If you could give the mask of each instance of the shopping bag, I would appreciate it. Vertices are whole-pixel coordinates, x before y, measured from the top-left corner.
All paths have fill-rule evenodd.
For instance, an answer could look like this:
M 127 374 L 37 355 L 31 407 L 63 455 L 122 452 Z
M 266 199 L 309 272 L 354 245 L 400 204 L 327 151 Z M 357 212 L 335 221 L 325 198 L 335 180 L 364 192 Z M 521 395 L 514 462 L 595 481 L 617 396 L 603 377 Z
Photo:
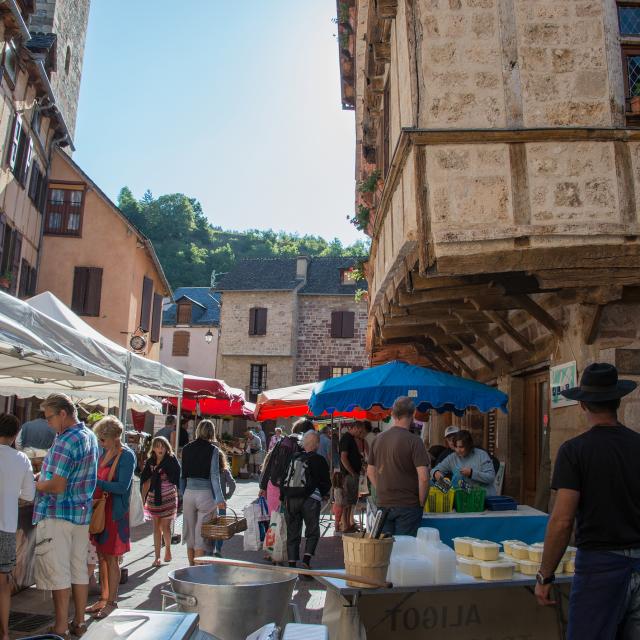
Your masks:
M 145 521 L 144 509 L 140 487 L 140 481 L 138 477 L 134 475 L 132 482 L 131 489 L 129 511 L 129 526 L 132 528 L 142 525 Z
M 260 498 L 246 506 L 243 511 L 247 522 L 247 529 L 244 534 L 243 547 L 245 551 L 259 551 L 262 547 L 262 541 L 266 532 L 266 523 L 269 519 L 268 514 L 268 508 L 264 499 Z
M 369 490 L 366 473 L 362 473 L 359 477 L 358 496 L 365 496 L 369 495 Z
M 263 549 L 270 555 L 273 562 L 287 562 L 287 543 L 286 522 L 283 510 L 280 508 L 272 512 L 271 517 L 265 539 Z

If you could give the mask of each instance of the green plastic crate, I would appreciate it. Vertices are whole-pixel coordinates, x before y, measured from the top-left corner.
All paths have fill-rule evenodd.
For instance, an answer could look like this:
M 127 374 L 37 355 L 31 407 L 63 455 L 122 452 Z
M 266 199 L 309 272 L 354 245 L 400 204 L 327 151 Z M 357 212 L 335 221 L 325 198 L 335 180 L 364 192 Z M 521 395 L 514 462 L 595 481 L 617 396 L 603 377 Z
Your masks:
M 482 488 L 473 488 L 468 492 L 461 490 L 456 490 L 455 495 L 455 510 L 459 513 L 480 512 L 484 511 L 484 506 L 486 494 L 486 490 Z

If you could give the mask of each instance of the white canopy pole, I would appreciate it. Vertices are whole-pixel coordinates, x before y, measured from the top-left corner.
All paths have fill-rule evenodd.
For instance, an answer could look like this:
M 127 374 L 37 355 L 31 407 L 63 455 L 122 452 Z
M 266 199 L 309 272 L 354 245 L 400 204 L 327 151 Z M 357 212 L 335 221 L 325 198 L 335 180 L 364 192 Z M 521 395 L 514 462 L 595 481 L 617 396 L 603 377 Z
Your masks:
M 183 396 L 179 394 L 177 404 L 176 427 L 176 456 L 178 455 L 180 448 L 180 436 L 181 418 L 182 402 Z
M 128 397 L 128 390 L 131 367 L 131 354 L 130 351 L 126 361 L 126 376 L 124 382 L 120 384 L 119 403 L 119 417 L 126 431 L 126 421 Z

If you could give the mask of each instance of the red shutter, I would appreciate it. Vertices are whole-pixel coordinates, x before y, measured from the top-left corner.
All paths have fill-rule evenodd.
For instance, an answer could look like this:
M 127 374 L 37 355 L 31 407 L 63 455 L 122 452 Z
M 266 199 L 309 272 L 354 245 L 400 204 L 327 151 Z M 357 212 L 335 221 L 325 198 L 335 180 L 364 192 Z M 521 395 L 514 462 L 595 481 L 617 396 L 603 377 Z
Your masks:
M 331 338 L 338 338 L 342 337 L 342 312 L 331 312 Z
M 14 234 L 11 271 L 12 277 L 10 291 L 13 295 L 17 292 L 18 284 L 18 278 L 20 270 L 20 266 L 22 243 L 22 235 L 16 231 Z
M 144 332 L 148 332 L 150 327 L 150 318 L 153 301 L 153 282 L 150 278 L 144 277 L 143 282 L 142 298 L 140 322 L 140 327 Z
M 152 343 L 156 343 L 160 341 L 160 336 L 162 320 L 162 308 L 163 296 L 157 293 L 154 293 L 153 300 L 152 323 L 150 338 Z
M 81 315 L 85 315 L 85 303 L 89 277 L 89 269 L 86 267 L 75 267 L 74 272 L 73 290 L 72 297 L 71 307 L 74 312 Z
M 346 311 L 342 313 L 342 325 L 341 338 L 354 338 L 354 334 L 355 312 Z
M 250 309 L 249 320 L 249 335 L 256 335 L 256 323 L 257 309 L 253 308 Z
M 90 268 L 88 271 L 88 284 L 86 292 L 85 315 L 97 317 L 100 313 L 101 292 L 103 269 L 101 268 Z
M 319 373 L 318 377 L 319 381 L 326 380 L 330 378 L 331 378 L 332 366 L 323 365 L 319 367 Z
M 256 331 L 257 335 L 266 335 L 267 331 L 267 308 L 257 308 L 256 311 Z

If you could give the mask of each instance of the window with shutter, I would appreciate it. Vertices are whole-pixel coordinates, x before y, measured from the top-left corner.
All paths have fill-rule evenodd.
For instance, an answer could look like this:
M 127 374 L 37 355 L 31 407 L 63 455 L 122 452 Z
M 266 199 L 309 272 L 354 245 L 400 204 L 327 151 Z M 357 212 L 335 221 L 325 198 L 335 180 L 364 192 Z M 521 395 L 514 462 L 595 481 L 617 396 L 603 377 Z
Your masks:
M 2 53 L 2 73 L 0 77 L 2 76 L 6 77 L 8 83 L 12 90 L 15 89 L 18 73 L 19 66 L 18 63 L 18 55 L 16 51 L 16 47 L 13 40 L 5 43 Z
M 9 289 L 10 293 L 16 294 L 18 287 L 18 280 L 20 269 L 20 265 L 22 245 L 22 237 L 20 233 L 14 230 L 13 237 L 12 255 L 11 274 L 11 285 Z
M 331 312 L 331 338 L 338 338 L 342 337 L 341 333 L 342 331 L 342 312 Z
M 332 368 L 330 365 L 323 365 L 319 367 L 319 372 L 318 377 L 319 381 L 327 380 L 327 379 L 331 378 Z
M 175 331 L 173 335 L 172 356 L 185 357 L 189 355 L 190 339 L 190 333 L 187 331 Z
M 20 277 L 18 289 L 18 296 L 22 298 L 28 296 L 29 286 L 29 282 L 31 273 L 31 269 L 29 264 L 27 260 L 23 258 L 21 261 L 20 272 Z
M 257 399 L 257 397 L 267 386 L 267 365 L 259 364 L 251 364 L 249 392 L 250 401 L 254 403 Z
M 2 281 L 2 285 L 5 289 L 9 290 L 11 286 L 12 275 L 13 255 L 15 232 L 8 224 L 4 223 L 4 229 L 2 249 L 2 259 L 0 263 L 0 278 Z
M 46 207 L 45 233 L 51 235 L 63 235 L 80 236 L 81 232 L 84 203 L 84 188 L 66 188 L 62 185 L 51 185 L 49 189 Z
M 37 207 L 38 205 L 40 192 L 40 188 L 42 176 L 38 163 L 34 162 L 29 183 L 28 192 L 28 196 Z
M 28 135 L 25 135 L 25 143 L 24 141 L 25 148 L 23 154 L 23 160 L 18 172 L 17 179 L 22 186 L 26 185 L 30 167 L 32 163 L 33 158 L 34 146 Z
M 18 161 L 18 156 L 21 137 L 23 133 L 23 124 L 22 117 L 17 114 L 14 119 L 11 141 L 8 151 L 7 162 L 11 171 L 15 171 Z
M 6 251 L 5 244 L 6 236 L 5 232 L 8 228 L 5 222 L 5 218 L 4 214 L 0 214 L 0 276 L 4 275 L 4 270 L 1 265 L 4 265 L 4 258 Z
M 177 324 L 191 324 L 192 320 L 192 304 L 189 302 L 182 302 L 178 304 L 177 317 Z
M 31 267 L 30 270 L 29 284 L 28 285 L 27 296 L 34 296 L 36 292 L 37 280 L 37 270 L 35 267 Z
M 72 310 L 79 315 L 98 317 L 100 313 L 101 290 L 103 269 L 92 267 L 75 267 L 72 300 Z
M 267 329 L 267 308 L 250 308 L 249 327 L 249 335 L 260 335 L 258 336 L 266 335 Z
M 151 333 L 150 338 L 152 343 L 156 343 L 160 341 L 160 336 L 162 321 L 162 311 L 163 295 L 154 292 L 153 301 L 152 318 Z
M 355 313 L 348 311 L 338 311 L 336 312 L 332 312 L 331 317 L 331 338 L 354 338 L 354 333 Z
M 145 276 L 143 280 L 141 308 L 140 321 L 140 327 L 144 332 L 148 332 L 150 328 L 150 319 L 153 300 L 153 280 Z

